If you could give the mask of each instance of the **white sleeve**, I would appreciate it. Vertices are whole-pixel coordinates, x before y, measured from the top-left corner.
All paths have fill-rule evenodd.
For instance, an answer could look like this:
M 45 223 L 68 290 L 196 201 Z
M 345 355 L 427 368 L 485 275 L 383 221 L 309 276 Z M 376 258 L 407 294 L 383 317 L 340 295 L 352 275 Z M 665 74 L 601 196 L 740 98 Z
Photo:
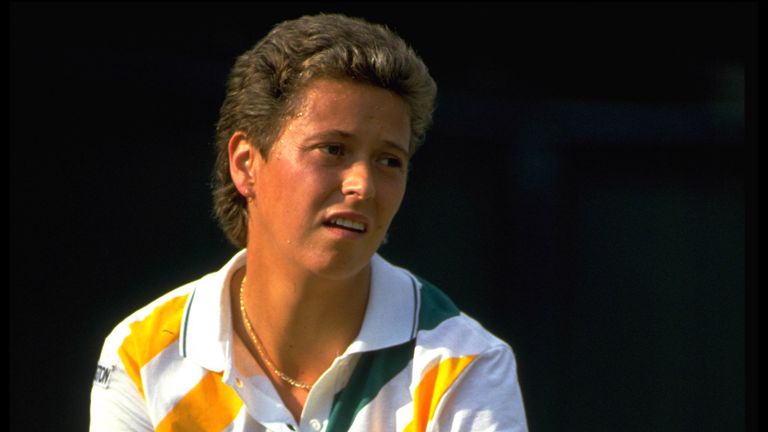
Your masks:
M 437 407 L 435 420 L 428 429 L 435 432 L 465 432 L 469 431 L 486 432 L 528 432 L 522 395 L 517 376 L 516 362 L 511 347 L 504 345 L 498 345 L 479 355 L 453 384 Z
M 153 431 L 153 427 L 147 412 L 146 405 L 135 384 L 126 373 L 121 362 L 116 362 L 112 365 L 99 362 L 97 374 L 91 390 L 90 421 L 90 432 L 116 431 L 121 432 L 126 431 Z

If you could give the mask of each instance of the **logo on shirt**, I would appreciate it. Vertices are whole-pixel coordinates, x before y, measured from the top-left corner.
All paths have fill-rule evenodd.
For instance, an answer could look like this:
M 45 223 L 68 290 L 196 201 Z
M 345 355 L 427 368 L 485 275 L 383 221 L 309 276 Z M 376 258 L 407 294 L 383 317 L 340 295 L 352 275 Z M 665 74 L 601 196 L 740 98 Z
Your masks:
M 97 368 L 94 380 L 94 383 L 108 389 L 111 373 L 115 366 L 108 367 L 100 365 L 97 365 Z

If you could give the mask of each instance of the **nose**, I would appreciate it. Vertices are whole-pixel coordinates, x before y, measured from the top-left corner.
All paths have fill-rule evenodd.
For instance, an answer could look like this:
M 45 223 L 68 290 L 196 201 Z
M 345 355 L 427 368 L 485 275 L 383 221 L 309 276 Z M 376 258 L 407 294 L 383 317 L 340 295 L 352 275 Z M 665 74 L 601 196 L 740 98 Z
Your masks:
M 347 168 L 343 173 L 341 189 L 344 196 L 352 196 L 358 199 L 363 200 L 369 199 L 374 197 L 376 192 L 374 182 L 372 170 L 368 162 L 364 161 L 357 161 Z

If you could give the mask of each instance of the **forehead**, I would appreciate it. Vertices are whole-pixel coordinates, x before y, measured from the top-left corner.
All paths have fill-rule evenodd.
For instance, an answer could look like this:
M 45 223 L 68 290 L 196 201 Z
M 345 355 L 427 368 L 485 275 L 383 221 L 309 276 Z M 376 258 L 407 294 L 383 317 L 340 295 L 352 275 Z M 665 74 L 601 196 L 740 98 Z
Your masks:
M 377 134 L 387 141 L 397 142 L 407 150 L 410 142 L 410 118 L 407 105 L 400 96 L 391 91 L 375 86 L 344 80 L 323 78 L 313 80 L 306 84 L 297 96 L 296 107 L 288 120 L 289 126 L 300 126 L 318 133 L 327 130 L 339 131 L 351 136 L 370 134 Z

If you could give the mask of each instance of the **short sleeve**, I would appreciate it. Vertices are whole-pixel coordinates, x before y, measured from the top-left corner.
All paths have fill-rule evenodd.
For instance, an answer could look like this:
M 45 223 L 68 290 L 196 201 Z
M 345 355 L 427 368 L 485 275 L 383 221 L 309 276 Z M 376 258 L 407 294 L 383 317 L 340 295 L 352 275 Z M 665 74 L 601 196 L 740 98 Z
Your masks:
M 477 356 L 447 392 L 437 408 L 436 417 L 437 421 L 431 424 L 431 430 L 435 432 L 484 431 L 527 432 L 527 425 L 522 395 L 517 376 L 517 369 L 514 354 L 508 345 L 497 345 Z
M 150 419 L 147 413 L 145 401 L 139 392 L 135 384 L 126 373 L 121 364 L 104 364 L 100 362 L 91 391 L 90 420 L 90 432 L 115 431 L 152 431 L 153 429 Z

